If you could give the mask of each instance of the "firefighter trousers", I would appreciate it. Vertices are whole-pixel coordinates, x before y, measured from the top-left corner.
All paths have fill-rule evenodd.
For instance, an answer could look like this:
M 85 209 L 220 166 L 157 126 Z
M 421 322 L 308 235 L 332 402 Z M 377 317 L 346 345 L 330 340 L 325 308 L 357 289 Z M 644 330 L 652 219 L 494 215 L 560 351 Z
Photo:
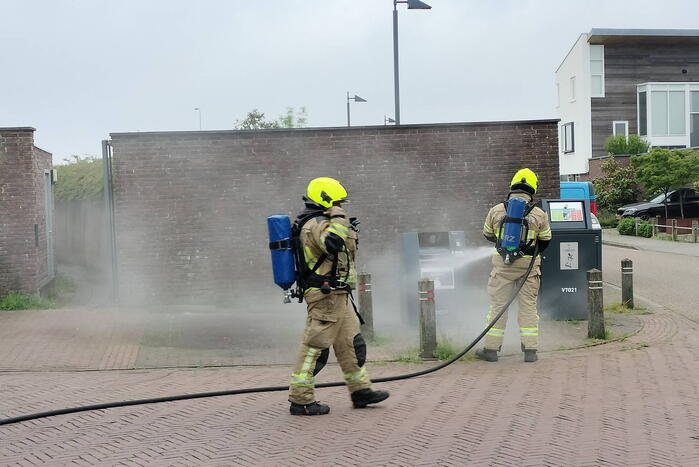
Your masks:
M 348 294 L 343 292 L 334 292 L 308 304 L 308 313 L 301 348 L 290 380 L 289 401 L 298 404 L 309 404 L 315 402 L 314 389 L 314 376 L 326 365 L 331 345 L 342 370 L 344 378 L 350 393 L 358 390 L 370 388 L 371 384 L 365 367 L 366 353 L 366 344 L 360 332 L 360 323 L 349 300 Z
M 538 331 L 539 317 L 537 311 L 537 298 L 540 285 L 540 274 L 538 264 L 534 268 L 520 290 L 518 297 L 519 312 L 518 317 L 521 342 L 525 349 L 538 349 Z M 499 258 L 493 261 L 494 265 L 488 283 L 488 290 L 490 301 L 487 319 L 487 324 L 495 317 L 510 298 L 516 284 L 524 275 L 529 258 L 521 258 L 512 265 L 499 264 Z M 484 348 L 488 349 L 499 350 L 503 341 L 508 315 L 506 311 L 492 328 L 487 333 L 484 340 Z M 541 262 L 537 257 L 537 263 Z

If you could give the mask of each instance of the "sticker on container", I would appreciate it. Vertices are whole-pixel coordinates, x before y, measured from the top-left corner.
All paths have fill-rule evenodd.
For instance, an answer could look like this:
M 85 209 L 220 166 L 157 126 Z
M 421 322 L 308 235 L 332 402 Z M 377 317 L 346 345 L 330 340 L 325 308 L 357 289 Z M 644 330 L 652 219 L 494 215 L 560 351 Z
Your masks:
M 578 242 L 560 242 L 560 270 L 578 270 Z

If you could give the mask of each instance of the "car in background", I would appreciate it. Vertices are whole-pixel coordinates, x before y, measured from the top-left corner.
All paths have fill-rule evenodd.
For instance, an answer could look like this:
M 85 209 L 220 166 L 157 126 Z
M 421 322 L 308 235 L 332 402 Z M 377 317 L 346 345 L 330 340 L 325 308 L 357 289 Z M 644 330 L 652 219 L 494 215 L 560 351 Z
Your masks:
M 670 191 L 668 194 L 667 204 L 668 214 L 671 217 L 680 217 L 681 213 L 680 206 L 680 194 L 683 198 L 683 203 L 684 217 L 690 218 L 695 217 L 699 217 L 699 193 L 692 188 L 682 188 L 684 189 Z M 661 193 L 649 201 L 628 204 L 619 208 L 616 213 L 616 218 L 634 217 L 638 217 L 643 220 L 648 220 L 652 217 L 658 216 L 665 217 L 665 194 Z

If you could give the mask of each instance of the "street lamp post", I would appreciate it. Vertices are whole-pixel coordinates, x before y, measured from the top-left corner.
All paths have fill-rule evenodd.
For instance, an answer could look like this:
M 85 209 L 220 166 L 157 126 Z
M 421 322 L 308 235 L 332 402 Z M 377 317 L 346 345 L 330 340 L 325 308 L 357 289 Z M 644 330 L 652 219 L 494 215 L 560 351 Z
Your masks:
M 409 9 L 431 9 L 431 6 L 419 0 L 393 0 L 394 5 L 393 16 L 393 40 L 394 62 L 394 88 L 395 110 L 395 121 L 396 125 L 400 125 L 400 108 L 399 85 L 398 47 L 398 24 L 397 3 L 406 3 Z
M 199 123 L 199 131 L 203 130 L 202 129 L 202 128 L 201 109 L 198 107 L 193 109 L 196 111 L 198 111 Z
M 356 102 L 367 102 L 366 100 L 362 98 L 355 94 L 354 97 L 350 97 L 348 91 L 347 94 L 347 105 L 346 103 L 347 109 L 347 125 L 349 128 L 350 124 L 350 100 L 354 100 Z

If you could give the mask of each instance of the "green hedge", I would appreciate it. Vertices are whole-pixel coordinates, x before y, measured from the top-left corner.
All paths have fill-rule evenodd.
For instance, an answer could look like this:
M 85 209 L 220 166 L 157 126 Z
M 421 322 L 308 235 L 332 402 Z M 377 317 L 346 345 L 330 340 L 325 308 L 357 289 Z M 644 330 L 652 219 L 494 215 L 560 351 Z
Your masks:
M 651 238 L 652 236 L 652 224 L 647 221 L 643 221 L 639 223 L 638 230 L 638 236 L 647 238 Z
M 54 193 L 56 201 L 61 201 L 81 199 L 93 199 L 101 197 L 103 188 L 103 172 L 102 161 L 93 157 L 89 157 L 81 158 L 77 156 L 73 156 L 74 160 L 64 165 L 57 165 L 56 167 L 58 178 Z
M 624 218 L 619 221 L 617 228 L 621 235 L 635 235 L 635 223 L 634 218 Z
M 597 215 L 598 219 L 602 228 L 616 228 L 618 224 L 618 221 L 613 213 L 602 209 L 599 209 Z

